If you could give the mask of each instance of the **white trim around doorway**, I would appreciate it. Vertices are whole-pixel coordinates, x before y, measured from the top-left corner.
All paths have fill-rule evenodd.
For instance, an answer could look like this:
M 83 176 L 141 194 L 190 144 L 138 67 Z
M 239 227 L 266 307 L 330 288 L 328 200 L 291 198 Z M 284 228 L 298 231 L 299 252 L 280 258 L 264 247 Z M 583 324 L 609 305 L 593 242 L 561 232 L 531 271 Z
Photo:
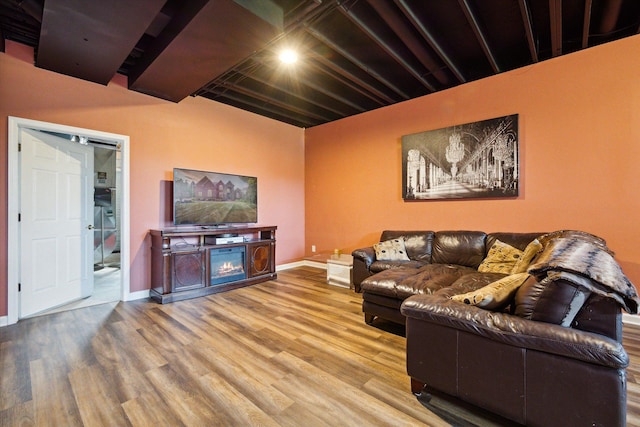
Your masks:
M 125 301 L 136 299 L 140 296 L 136 293 L 130 293 L 130 161 L 129 148 L 130 140 L 128 136 L 69 126 L 9 116 L 8 121 L 8 194 L 7 219 L 8 224 L 7 237 L 7 287 L 8 285 L 6 323 L 0 319 L 0 327 L 3 323 L 10 325 L 18 322 L 19 310 L 19 295 L 18 291 L 19 275 L 19 229 L 18 224 L 19 204 L 19 165 L 18 142 L 21 129 L 28 129 L 86 136 L 92 139 L 102 140 L 120 144 L 122 188 L 119 188 L 121 198 L 120 202 L 121 226 L 120 234 L 121 244 L 120 262 L 121 266 L 121 291 L 120 300 Z

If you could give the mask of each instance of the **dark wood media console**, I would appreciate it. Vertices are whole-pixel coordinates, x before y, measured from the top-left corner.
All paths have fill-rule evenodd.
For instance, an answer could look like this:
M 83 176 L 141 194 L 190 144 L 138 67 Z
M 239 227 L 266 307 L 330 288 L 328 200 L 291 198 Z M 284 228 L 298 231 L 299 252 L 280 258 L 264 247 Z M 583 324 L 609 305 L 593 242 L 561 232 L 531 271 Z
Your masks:
M 275 267 L 275 239 L 276 226 L 236 226 L 223 228 L 193 227 L 174 227 L 155 230 L 150 230 L 151 238 L 152 264 L 150 297 L 157 302 L 165 303 L 198 297 L 263 282 L 276 278 Z

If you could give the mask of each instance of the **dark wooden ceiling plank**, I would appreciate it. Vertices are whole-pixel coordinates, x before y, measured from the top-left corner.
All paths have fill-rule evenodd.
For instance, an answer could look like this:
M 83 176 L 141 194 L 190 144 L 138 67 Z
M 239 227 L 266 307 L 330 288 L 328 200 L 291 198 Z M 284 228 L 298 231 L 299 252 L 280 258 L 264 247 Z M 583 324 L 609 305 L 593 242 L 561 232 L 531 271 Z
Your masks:
M 482 26 L 478 18 L 467 0 L 459 0 L 459 3 L 466 17 L 468 22 L 472 29 L 495 74 L 501 72 L 502 70 L 498 64 L 496 58 L 491 49 L 488 41 L 482 29 Z
M 231 0 L 219 0 L 206 3 L 185 26 L 140 73 L 128 82 L 130 88 L 150 95 L 177 102 L 192 94 L 234 66 L 281 34 L 282 27 L 274 26 Z
M 36 62 L 38 67 L 90 81 L 106 85 L 113 77 L 164 4 L 166 0 L 142 0 L 134 2 L 127 0 L 93 1 L 79 0 L 47 0 L 44 9 Z
M 415 12 L 406 0 L 395 0 L 396 4 L 431 47 L 440 57 L 447 66 L 461 83 L 465 83 L 467 80 L 459 69 L 441 45 L 436 39 L 426 26 L 418 17 Z
M 552 57 L 554 57 L 562 55 L 563 47 L 562 24 L 562 0 L 549 0 L 550 23 L 551 39 L 551 51 Z
M 349 18 L 351 22 L 357 26 L 362 31 L 381 48 L 385 52 L 399 64 L 411 75 L 419 82 L 431 92 L 435 92 L 436 88 L 428 81 L 424 78 L 424 74 L 417 70 L 413 66 L 385 41 L 383 37 L 375 29 L 370 26 L 357 14 L 353 8 L 343 7 L 338 8 L 342 13 Z
M 519 0 L 519 4 L 526 38 L 532 60 L 534 63 L 539 61 L 538 53 L 534 36 L 533 31 L 532 19 L 527 0 Z

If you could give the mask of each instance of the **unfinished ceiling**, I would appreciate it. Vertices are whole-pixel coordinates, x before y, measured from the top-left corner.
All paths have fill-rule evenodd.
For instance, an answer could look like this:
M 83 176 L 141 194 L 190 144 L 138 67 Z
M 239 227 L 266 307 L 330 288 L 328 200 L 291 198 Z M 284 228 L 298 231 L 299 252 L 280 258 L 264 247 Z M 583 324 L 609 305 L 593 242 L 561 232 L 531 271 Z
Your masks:
M 35 47 L 35 66 L 106 85 L 117 72 L 128 76 L 129 89 L 177 102 L 190 95 L 201 96 L 297 126 L 310 127 L 424 95 L 639 33 L 640 1 L 634 0 L 197 0 L 121 0 L 99 1 L 73 0 L 0 0 L 0 25 L 1 37 Z M 301 59 L 294 65 L 283 65 L 277 58 L 282 47 L 296 48 Z

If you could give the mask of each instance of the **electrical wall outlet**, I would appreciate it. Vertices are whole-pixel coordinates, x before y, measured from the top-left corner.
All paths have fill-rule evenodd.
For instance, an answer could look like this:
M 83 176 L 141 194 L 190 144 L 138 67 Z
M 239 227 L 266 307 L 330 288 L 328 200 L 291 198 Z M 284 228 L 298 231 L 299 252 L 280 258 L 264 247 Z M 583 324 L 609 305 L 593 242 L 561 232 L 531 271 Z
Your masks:
M 316 245 L 312 245 L 311 248 L 311 252 L 314 253 L 316 252 Z

